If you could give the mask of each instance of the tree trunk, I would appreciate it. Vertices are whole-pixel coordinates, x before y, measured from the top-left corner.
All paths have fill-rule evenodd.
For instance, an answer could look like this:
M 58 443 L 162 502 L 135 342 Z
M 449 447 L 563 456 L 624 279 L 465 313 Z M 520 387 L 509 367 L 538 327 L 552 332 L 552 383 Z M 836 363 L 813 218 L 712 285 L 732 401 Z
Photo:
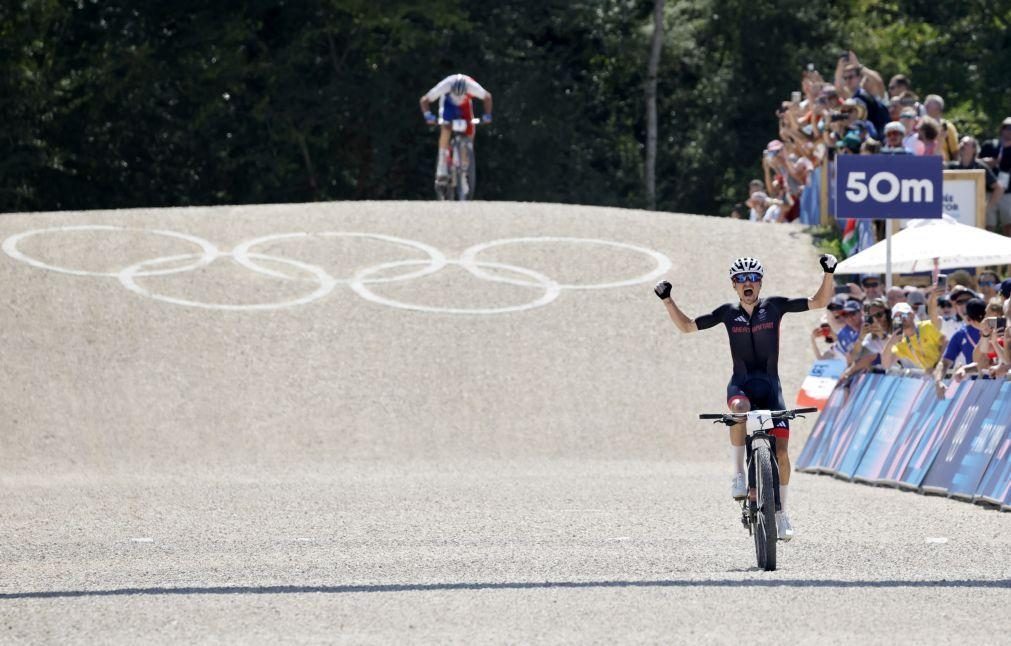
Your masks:
M 663 39 L 664 23 L 664 0 L 655 0 L 653 16 L 654 28 L 651 40 L 645 91 L 647 132 L 646 138 L 645 179 L 645 190 L 648 208 L 653 211 L 656 207 L 656 179 L 655 175 L 657 136 L 657 109 L 656 102 L 658 69 Z

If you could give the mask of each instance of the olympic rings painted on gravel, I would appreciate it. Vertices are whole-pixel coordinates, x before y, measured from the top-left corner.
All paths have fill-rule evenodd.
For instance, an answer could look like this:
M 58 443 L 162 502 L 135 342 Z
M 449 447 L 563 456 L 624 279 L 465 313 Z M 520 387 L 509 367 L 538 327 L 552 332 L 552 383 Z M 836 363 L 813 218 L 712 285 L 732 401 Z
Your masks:
M 189 254 L 198 258 L 195 262 L 185 266 L 150 272 L 144 272 L 137 274 L 143 276 L 165 275 L 189 271 L 210 264 L 219 254 L 218 248 L 207 240 L 187 234 L 163 230 L 141 229 L 107 225 L 79 225 L 32 230 L 11 236 L 4 241 L 3 250 L 7 255 L 35 267 L 57 272 L 81 276 L 115 277 L 121 272 L 100 272 L 72 269 L 51 265 L 28 256 L 19 250 L 18 245 L 21 240 L 40 234 L 53 232 L 98 230 L 111 231 L 140 231 L 184 240 L 196 244 L 203 250 L 203 254 Z
M 322 299 L 340 285 L 346 285 L 362 298 L 374 303 L 407 310 L 432 313 L 489 315 L 523 311 L 547 305 L 557 299 L 562 291 L 615 288 L 651 282 L 669 270 L 673 264 L 667 256 L 651 249 L 627 243 L 589 238 L 547 236 L 500 239 L 474 245 L 467 249 L 455 260 L 450 260 L 439 250 L 423 242 L 377 233 L 336 231 L 279 233 L 255 238 L 241 242 L 230 252 L 221 251 L 211 242 L 193 235 L 158 229 L 145 229 L 106 225 L 77 225 L 30 230 L 10 236 L 3 243 L 2 247 L 7 256 L 36 268 L 79 276 L 116 278 L 125 288 L 136 294 L 159 301 L 181 306 L 230 311 L 258 311 L 294 307 Z M 69 231 L 125 231 L 142 232 L 187 241 L 199 247 L 201 252 L 169 255 L 144 260 L 112 272 L 89 271 L 53 265 L 27 255 L 19 249 L 19 243 L 27 238 L 43 234 Z M 648 273 L 628 279 L 588 284 L 561 284 L 539 272 L 512 264 L 478 260 L 477 255 L 496 247 L 526 243 L 568 243 L 604 246 L 643 254 L 653 260 L 656 266 Z M 315 283 L 316 289 L 298 298 L 275 302 L 242 304 L 212 303 L 168 296 L 142 285 L 137 279 L 147 279 L 199 269 L 225 257 L 249 270 L 283 281 Z M 448 266 L 460 267 L 477 279 L 540 290 L 543 294 L 528 302 L 509 306 L 486 308 L 452 308 L 410 303 L 385 297 L 375 292 L 376 286 L 422 278 L 433 274 Z M 278 255 L 254 252 L 253 248 L 274 242 L 312 237 L 364 239 L 388 243 L 424 253 L 428 259 L 410 259 L 382 263 L 358 270 L 349 278 L 335 278 L 321 267 Z M 420 268 L 388 276 L 375 276 L 389 270 L 416 266 Z M 284 265 L 294 270 L 294 274 L 266 266 L 262 262 Z M 157 267 L 178 262 L 185 264 L 164 268 Z
M 522 237 L 496 240 L 472 246 L 461 254 L 461 263 L 466 266 L 477 276 L 486 280 L 524 286 L 537 286 L 536 283 L 512 280 L 483 272 L 475 266 L 474 259 L 478 253 L 493 247 L 511 244 L 534 242 L 566 242 L 610 246 L 621 249 L 626 249 L 642 253 L 652 258 L 656 263 L 656 267 L 647 274 L 626 280 L 613 282 L 581 285 L 577 284 L 564 284 L 558 285 L 563 289 L 575 290 L 582 289 L 601 289 L 621 287 L 650 282 L 663 275 L 671 268 L 672 264 L 668 257 L 658 252 L 631 244 L 590 238 L 554 237 Z
M 187 254 L 163 257 L 142 261 L 121 270 L 117 276 L 123 286 L 140 295 L 160 301 L 184 306 L 231 311 L 246 311 L 280 309 L 305 304 L 323 297 L 333 290 L 338 283 L 322 269 L 313 265 L 282 257 L 247 252 L 248 256 L 294 266 L 314 275 L 319 287 L 309 295 L 288 301 L 273 303 L 247 304 L 218 304 L 175 298 L 155 293 L 140 286 L 135 282 L 135 277 L 146 274 L 139 269 L 145 265 L 162 264 L 191 257 L 196 254 Z
M 379 296 L 365 286 L 365 282 L 377 282 L 376 280 L 366 281 L 364 277 L 390 268 L 426 263 L 421 261 L 398 261 L 381 264 L 360 271 L 351 282 L 352 289 L 362 297 L 373 302 L 399 308 L 425 312 L 460 314 L 497 314 L 527 310 L 548 304 L 556 299 L 561 291 L 560 286 L 554 281 L 535 271 L 517 266 L 500 263 L 469 261 L 468 265 L 460 261 L 450 261 L 446 264 L 462 266 L 480 279 L 481 278 L 472 270 L 478 266 L 485 266 L 522 274 L 537 280 L 533 285 L 543 287 L 545 291 L 544 295 L 533 301 L 525 304 L 495 308 L 456 308 L 434 307 L 412 304 Z
M 233 250 L 232 254 L 237 262 L 254 271 L 281 278 L 292 278 L 282 273 L 270 270 L 249 260 L 249 249 L 255 246 L 278 240 L 310 237 L 316 235 L 323 237 L 345 237 L 373 239 L 383 241 L 410 248 L 417 249 L 427 254 L 430 259 L 429 266 L 415 272 L 387 278 L 373 279 L 366 282 L 392 282 L 403 281 L 421 277 L 438 271 L 447 265 L 447 260 L 444 254 L 436 248 L 421 242 L 380 234 L 353 232 L 323 232 L 318 234 L 300 233 L 277 234 L 266 236 L 243 242 Z M 354 278 L 336 279 L 339 283 L 350 284 Z

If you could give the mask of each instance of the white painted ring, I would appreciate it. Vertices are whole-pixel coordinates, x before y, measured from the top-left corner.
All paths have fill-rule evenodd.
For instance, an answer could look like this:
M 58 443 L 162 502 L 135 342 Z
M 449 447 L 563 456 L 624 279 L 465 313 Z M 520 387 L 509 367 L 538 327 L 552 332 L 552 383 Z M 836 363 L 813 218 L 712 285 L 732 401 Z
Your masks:
M 279 240 L 302 238 L 314 236 L 327 237 L 340 237 L 374 239 L 422 251 L 429 256 L 429 265 L 419 270 L 396 276 L 362 281 L 366 283 L 388 283 L 408 280 L 425 276 L 436 272 L 445 267 L 448 261 L 445 255 L 438 249 L 422 242 L 388 235 L 371 233 L 326 231 L 317 233 L 297 232 L 268 235 L 245 241 L 236 246 L 232 252 L 233 258 L 241 265 L 253 271 L 279 278 L 291 280 L 295 278 L 263 266 L 251 260 L 249 251 L 252 247 Z M 334 278 L 338 284 L 350 284 L 354 278 Z
M 561 291 L 557 283 L 544 275 L 530 269 L 501 263 L 471 261 L 471 265 L 482 266 L 522 274 L 538 282 L 530 285 L 542 287 L 545 291 L 544 295 L 533 301 L 523 304 L 498 308 L 452 308 L 436 307 L 414 304 L 387 298 L 376 294 L 366 286 L 366 276 L 388 269 L 426 263 L 423 259 L 384 263 L 359 271 L 350 282 L 351 288 L 363 298 L 375 303 L 401 309 L 433 313 L 460 314 L 497 314 L 524 311 L 547 305 L 557 299 Z M 470 271 L 461 261 L 447 261 L 446 264 L 460 266 Z
M 558 284 L 561 289 L 577 290 L 614 288 L 648 283 L 665 274 L 672 266 L 672 261 L 664 254 L 647 248 L 632 244 L 599 239 L 568 237 L 521 237 L 501 239 L 475 245 L 464 251 L 459 262 L 476 276 L 486 280 L 522 286 L 537 286 L 537 284 L 495 275 L 481 270 L 480 265 L 488 263 L 479 263 L 474 260 L 478 254 L 490 248 L 510 244 L 538 242 L 561 242 L 602 245 L 639 252 L 652 258 L 656 263 L 656 267 L 648 273 L 630 279 L 596 284 Z
M 330 293 L 338 283 L 320 267 L 282 257 L 253 253 L 247 253 L 250 257 L 287 264 L 313 274 L 319 284 L 318 288 L 310 294 L 291 300 L 274 303 L 232 304 L 209 303 L 165 296 L 146 289 L 136 283 L 135 277 L 154 274 L 139 271 L 144 265 L 159 264 L 181 260 L 197 254 L 186 254 L 145 260 L 125 268 L 118 273 L 117 277 L 122 285 L 131 291 L 148 298 L 177 305 L 207 309 L 230 311 L 257 311 L 279 309 L 301 305 L 320 299 Z M 219 254 L 226 257 L 231 254 Z
M 154 271 L 138 272 L 137 276 L 146 276 L 167 275 L 189 271 L 208 265 L 218 257 L 220 251 L 213 243 L 197 236 L 166 230 L 142 229 L 108 225 L 77 225 L 31 230 L 10 236 L 3 243 L 3 251 L 11 257 L 34 267 L 61 273 L 82 276 L 117 277 L 122 271 L 100 272 L 61 267 L 42 262 L 23 253 L 18 247 L 19 243 L 26 238 L 46 233 L 58 232 L 98 230 L 105 231 L 139 231 L 184 240 L 198 245 L 202 250 L 202 254 L 186 254 L 182 257 L 196 257 L 195 261 L 183 266 Z

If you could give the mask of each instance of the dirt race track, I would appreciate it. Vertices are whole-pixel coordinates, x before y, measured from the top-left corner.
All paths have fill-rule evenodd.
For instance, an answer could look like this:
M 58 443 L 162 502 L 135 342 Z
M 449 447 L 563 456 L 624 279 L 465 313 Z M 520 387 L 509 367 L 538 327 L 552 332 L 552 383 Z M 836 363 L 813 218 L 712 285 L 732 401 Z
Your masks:
M 815 249 L 800 228 L 682 215 L 547 204 L 361 203 L 0 215 L 0 276 L 7 295 L 0 326 L 3 371 L 0 386 L 0 643 L 862 643 L 1006 643 L 1011 590 L 1011 516 L 949 500 L 794 474 L 789 501 L 799 537 L 780 548 L 780 570 L 760 573 L 728 492 L 729 460 L 725 430 L 695 420 L 696 413 L 722 411 L 730 366 L 725 333 L 719 329 L 681 337 L 651 290 L 659 271 L 673 282 L 675 299 L 694 316 L 732 299 L 726 268 L 737 255 L 757 255 L 768 270 L 763 295 L 811 296 L 822 277 Z M 786 317 L 780 370 L 789 404 L 812 358 L 807 337 L 820 313 Z M 795 423 L 791 452 L 797 456 L 813 421 Z

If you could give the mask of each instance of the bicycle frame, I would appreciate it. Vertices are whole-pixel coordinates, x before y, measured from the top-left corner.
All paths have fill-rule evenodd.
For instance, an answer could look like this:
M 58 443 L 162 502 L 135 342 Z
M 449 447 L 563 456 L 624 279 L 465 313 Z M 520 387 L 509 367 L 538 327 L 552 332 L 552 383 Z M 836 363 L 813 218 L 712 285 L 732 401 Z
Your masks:
M 774 518 L 775 513 L 781 510 L 779 467 L 776 457 L 776 439 L 772 434 L 776 420 L 796 419 L 801 413 L 816 412 L 816 408 L 774 411 L 770 410 L 756 410 L 745 413 L 703 414 L 699 419 L 713 419 L 717 423 L 734 426 L 744 421 L 746 434 L 745 440 L 748 474 L 748 494 L 742 501 L 741 522 L 755 540 L 759 566 L 767 570 L 774 570 L 776 566 L 776 540 Z M 773 495 L 770 500 L 765 489 L 767 476 L 771 482 Z M 768 460 L 762 459 L 762 465 L 757 464 L 755 453 L 768 455 Z M 760 467 L 768 475 L 759 477 L 757 472 Z M 768 510 L 770 503 L 775 509 Z
M 473 193 L 476 178 L 473 171 L 476 167 L 474 148 L 470 139 L 465 133 L 468 125 L 476 126 L 481 123 L 480 119 L 474 118 L 469 123 L 463 119 L 456 119 L 451 122 L 439 121 L 440 126 L 450 123 L 452 130 L 448 148 L 449 154 L 447 165 L 449 172 L 448 184 L 444 186 L 442 194 L 437 184 L 437 194 L 440 199 L 447 199 L 463 201 L 468 200 Z

